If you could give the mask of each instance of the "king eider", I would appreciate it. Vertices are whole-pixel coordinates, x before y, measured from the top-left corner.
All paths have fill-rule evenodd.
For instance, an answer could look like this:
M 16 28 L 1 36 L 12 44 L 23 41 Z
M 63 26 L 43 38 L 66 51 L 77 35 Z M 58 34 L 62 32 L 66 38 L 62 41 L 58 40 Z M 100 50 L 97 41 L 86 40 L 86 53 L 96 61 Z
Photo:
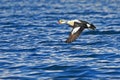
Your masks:
M 58 23 L 61 24 L 68 24 L 71 28 L 72 26 L 72 30 L 67 40 L 66 39 L 66 43 L 70 43 L 77 39 L 78 37 L 84 29 L 90 29 L 95 30 L 96 27 L 92 24 L 85 21 L 79 20 L 59 20 Z

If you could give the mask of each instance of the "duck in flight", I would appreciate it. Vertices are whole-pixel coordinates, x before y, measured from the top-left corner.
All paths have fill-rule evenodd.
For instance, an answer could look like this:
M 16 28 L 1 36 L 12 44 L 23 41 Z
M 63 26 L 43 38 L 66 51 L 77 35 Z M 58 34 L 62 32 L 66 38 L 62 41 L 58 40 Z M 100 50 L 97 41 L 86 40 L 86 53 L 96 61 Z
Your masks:
M 61 24 L 68 24 L 71 28 L 72 26 L 72 30 L 67 40 L 66 39 L 66 43 L 70 43 L 76 40 L 81 33 L 84 29 L 90 29 L 95 30 L 96 27 L 92 24 L 87 22 L 88 21 L 78 20 L 59 20 L 58 23 Z

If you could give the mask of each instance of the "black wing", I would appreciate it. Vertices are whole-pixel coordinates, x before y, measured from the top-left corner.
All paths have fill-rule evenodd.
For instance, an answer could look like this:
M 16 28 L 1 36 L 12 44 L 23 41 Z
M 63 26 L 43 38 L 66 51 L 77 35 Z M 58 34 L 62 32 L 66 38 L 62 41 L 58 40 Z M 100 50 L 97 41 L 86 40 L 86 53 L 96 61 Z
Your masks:
M 77 38 L 84 29 L 84 27 L 82 26 L 78 27 L 73 28 L 70 34 L 68 40 L 67 38 L 66 43 L 70 43 L 77 39 Z

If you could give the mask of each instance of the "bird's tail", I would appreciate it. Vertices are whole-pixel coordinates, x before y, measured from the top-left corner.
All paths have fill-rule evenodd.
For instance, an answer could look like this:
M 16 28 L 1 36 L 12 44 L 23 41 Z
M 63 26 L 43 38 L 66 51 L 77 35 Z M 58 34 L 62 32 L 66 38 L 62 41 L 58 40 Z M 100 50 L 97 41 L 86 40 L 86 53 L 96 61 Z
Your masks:
M 90 24 L 90 29 L 95 30 L 97 28 L 92 24 Z

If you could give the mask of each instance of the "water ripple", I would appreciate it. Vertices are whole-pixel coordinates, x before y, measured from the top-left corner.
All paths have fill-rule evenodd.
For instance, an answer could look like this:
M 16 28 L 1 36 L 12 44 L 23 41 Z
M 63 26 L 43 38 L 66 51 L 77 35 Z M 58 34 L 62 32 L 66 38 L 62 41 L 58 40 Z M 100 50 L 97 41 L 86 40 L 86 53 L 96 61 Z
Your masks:
M 48 1 L 42 0 L 26 0 L 28 1 L 22 0 L 0 0 L 0 57 L 0 79 L 3 80 L 119 80 L 120 78 L 120 58 L 119 60 L 120 54 L 120 27 L 119 29 L 120 23 L 120 19 L 119 12 L 120 14 L 120 9 L 119 5 L 120 1 L 116 0 L 107 1 L 103 0 L 100 1 L 94 0 L 89 1 L 85 0 L 56 0 L 52 1 L 52 0 Z M 68 37 L 71 30 L 67 25 L 60 25 L 56 22 L 60 19 L 79 19 L 87 21 L 94 24 L 96 27 L 95 31 L 88 30 L 84 30 L 78 39 L 71 44 L 65 43 L 65 41 Z

